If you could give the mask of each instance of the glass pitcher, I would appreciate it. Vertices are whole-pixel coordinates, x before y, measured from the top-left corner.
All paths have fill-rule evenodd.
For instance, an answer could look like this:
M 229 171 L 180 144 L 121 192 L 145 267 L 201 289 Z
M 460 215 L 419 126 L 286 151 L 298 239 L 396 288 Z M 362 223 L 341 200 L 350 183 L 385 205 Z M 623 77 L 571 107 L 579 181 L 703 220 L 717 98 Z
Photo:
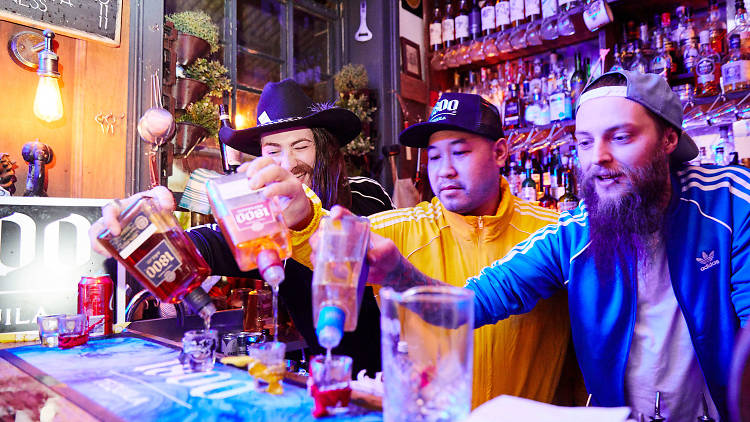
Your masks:
M 381 338 L 383 365 L 384 395 L 383 405 L 385 421 L 458 421 L 468 416 L 471 409 L 474 314 L 473 307 L 474 294 L 470 290 L 448 286 L 415 287 L 400 293 L 388 288 L 381 289 Z

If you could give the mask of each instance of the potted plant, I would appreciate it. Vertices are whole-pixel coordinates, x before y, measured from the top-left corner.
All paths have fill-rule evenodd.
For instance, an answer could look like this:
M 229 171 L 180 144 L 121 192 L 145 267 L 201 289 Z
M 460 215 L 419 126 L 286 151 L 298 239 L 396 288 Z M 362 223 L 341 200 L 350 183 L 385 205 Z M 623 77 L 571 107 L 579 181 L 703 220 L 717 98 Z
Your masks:
M 219 125 L 219 114 L 218 107 L 212 101 L 210 96 L 206 96 L 201 100 L 188 105 L 184 113 L 179 115 L 176 119 L 176 134 L 173 141 L 174 145 L 174 158 L 183 158 L 189 155 L 198 144 L 205 138 L 218 135 Z
M 221 100 L 224 91 L 232 91 L 231 82 L 228 76 L 229 70 L 216 60 L 208 60 L 204 58 L 199 58 L 192 64 L 185 68 L 185 76 L 205 84 L 207 89 L 205 93 L 212 98 Z
M 166 20 L 172 22 L 178 32 L 177 47 L 177 62 L 184 66 L 192 63 L 196 58 L 205 56 L 208 52 L 212 53 L 218 51 L 219 43 L 219 35 L 218 26 L 214 23 L 209 15 L 201 10 L 180 12 L 166 16 Z
M 363 65 L 346 64 L 339 72 L 334 75 L 334 87 L 339 93 L 339 98 L 336 103 L 337 106 L 351 110 L 362 122 L 362 132 L 353 140 L 343 148 L 348 166 L 349 175 L 371 175 L 369 153 L 375 149 L 374 140 L 371 135 L 372 117 L 377 110 L 372 100 L 368 88 L 369 78 L 366 70 Z

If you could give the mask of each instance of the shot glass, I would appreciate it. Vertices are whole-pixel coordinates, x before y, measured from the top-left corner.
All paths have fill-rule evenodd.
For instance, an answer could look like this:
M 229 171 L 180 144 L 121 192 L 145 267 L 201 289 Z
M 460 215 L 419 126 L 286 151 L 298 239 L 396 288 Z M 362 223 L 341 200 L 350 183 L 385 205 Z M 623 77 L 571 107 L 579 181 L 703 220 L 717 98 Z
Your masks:
M 314 400 L 313 416 L 317 417 L 346 412 L 351 396 L 350 384 L 352 371 L 352 358 L 347 356 L 333 355 L 328 359 L 323 355 L 319 355 L 312 358 L 310 362 L 310 392 Z
M 218 344 L 218 334 L 217 330 L 209 329 L 211 330 L 192 330 L 185 332 L 182 341 L 183 347 L 180 359 L 184 369 L 194 372 L 205 372 L 209 371 L 214 367 L 216 352 Z
M 60 315 L 58 322 L 59 324 L 59 342 L 58 346 L 63 349 L 66 349 L 87 343 L 88 339 L 88 320 L 87 315 L 83 314 Z
M 53 315 L 37 316 L 37 322 L 39 329 L 39 333 L 41 345 L 45 347 L 58 347 L 59 326 L 60 328 L 59 319 L 65 315 L 63 314 L 55 314 Z
M 285 359 L 284 360 L 286 345 L 281 342 L 268 342 L 262 343 L 248 344 L 248 357 L 254 358 L 248 366 L 248 371 L 258 382 L 262 381 L 268 384 L 265 391 L 271 394 L 283 394 L 283 389 L 281 383 L 286 372 Z

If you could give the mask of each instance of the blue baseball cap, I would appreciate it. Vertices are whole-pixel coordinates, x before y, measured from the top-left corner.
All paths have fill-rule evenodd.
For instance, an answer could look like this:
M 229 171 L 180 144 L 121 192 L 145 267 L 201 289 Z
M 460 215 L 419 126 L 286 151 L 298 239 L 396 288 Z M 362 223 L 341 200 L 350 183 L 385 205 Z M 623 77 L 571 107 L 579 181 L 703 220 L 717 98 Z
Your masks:
M 585 87 L 576 104 L 576 115 L 581 104 L 594 98 L 609 97 L 619 97 L 628 99 L 641 105 L 673 126 L 680 135 L 676 149 L 670 155 L 671 159 L 680 163 L 692 160 L 698 155 L 698 149 L 693 139 L 682 129 L 683 113 L 682 105 L 677 94 L 673 92 L 662 76 L 655 74 L 645 74 L 637 72 L 624 70 L 618 70 L 606 73 L 595 79 Z M 626 86 L 606 86 L 590 89 L 588 88 L 607 75 L 619 74 L 626 79 Z
M 464 131 L 485 137 L 493 141 L 504 137 L 500 115 L 497 108 L 479 95 L 460 93 L 443 93 L 435 105 L 428 121 L 410 126 L 400 133 L 399 142 L 403 145 L 418 148 L 426 148 L 429 143 L 429 139 L 432 134 L 439 131 L 448 130 Z

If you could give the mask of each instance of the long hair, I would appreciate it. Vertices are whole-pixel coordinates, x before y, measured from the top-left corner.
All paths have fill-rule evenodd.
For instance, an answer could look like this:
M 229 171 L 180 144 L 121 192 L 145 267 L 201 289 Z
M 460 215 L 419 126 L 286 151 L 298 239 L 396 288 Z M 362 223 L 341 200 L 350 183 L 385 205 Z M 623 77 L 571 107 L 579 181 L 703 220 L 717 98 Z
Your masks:
M 352 199 L 351 190 L 348 181 L 344 157 L 333 134 L 324 128 L 311 128 L 316 148 L 316 161 L 313 170 L 310 187 L 320 199 L 324 208 L 329 209 L 334 205 L 339 205 L 350 209 Z

